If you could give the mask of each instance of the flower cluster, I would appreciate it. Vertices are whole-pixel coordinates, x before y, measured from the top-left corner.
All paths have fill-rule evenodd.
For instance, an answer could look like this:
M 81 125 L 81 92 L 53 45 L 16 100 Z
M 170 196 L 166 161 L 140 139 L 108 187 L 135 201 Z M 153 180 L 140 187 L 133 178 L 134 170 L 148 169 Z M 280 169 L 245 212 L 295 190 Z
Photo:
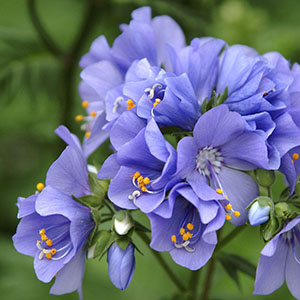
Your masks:
M 83 122 L 81 128 L 86 132 L 82 143 L 64 127 L 59 127 L 57 133 L 69 145 L 48 171 L 45 188 L 39 183 L 37 194 L 18 200 L 20 223 L 13 239 L 17 251 L 35 258 L 34 265 L 38 278 L 46 283 L 56 277 L 51 293 L 58 294 L 79 290 L 80 295 L 86 250 L 89 257 L 101 257 L 107 252 L 110 279 L 114 285 L 121 289 L 127 288 L 132 278 L 135 266 L 134 251 L 135 247 L 131 235 L 140 226 L 132 219 L 130 211 L 140 210 L 149 218 L 151 225 L 151 247 L 157 251 L 167 251 L 176 263 L 195 271 L 205 265 L 212 256 L 218 241 L 217 234 L 227 220 L 237 226 L 245 225 L 248 218 L 251 225 L 262 225 L 262 234 L 267 244 L 259 261 L 254 293 L 265 294 L 273 292 L 286 280 L 290 290 L 295 297 L 300 298 L 300 291 L 296 281 L 300 273 L 299 220 L 296 201 L 299 197 L 300 153 L 300 70 L 298 63 L 292 66 L 283 56 L 274 52 L 261 55 L 249 47 L 240 45 L 229 46 L 223 40 L 212 38 L 195 38 L 187 46 L 184 35 L 178 24 L 168 16 L 151 17 L 151 8 L 144 7 L 133 11 L 131 23 L 121 26 L 122 31 L 110 48 L 104 36 L 97 38 L 79 63 L 82 69 L 79 90 L 87 116 L 77 115 L 76 121 Z M 113 151 L 95 177 L 95 168 L 87 165 L 86 159 L 109 137 Z M 285 175 L 287 190 L 276 204 L 272 201 L 270 192 L 275 170 Z M 103 225 L 107 208 L 114 225 L 108 230 Z

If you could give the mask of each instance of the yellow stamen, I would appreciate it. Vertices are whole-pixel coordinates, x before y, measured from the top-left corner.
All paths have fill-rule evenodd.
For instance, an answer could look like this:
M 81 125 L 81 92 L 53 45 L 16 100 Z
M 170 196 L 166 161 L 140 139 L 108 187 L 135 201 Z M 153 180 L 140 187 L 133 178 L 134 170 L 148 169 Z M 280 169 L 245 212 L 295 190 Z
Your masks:
M 44 234 L 41 235 L 41 240 L 43 241 L 47 241 L 48 239 L 48 237 Z
M 239 217 L 240 216 L 240 212 L 238 211 L 234 211 L 234 215 L 235 217 Z
M 227 209 L 225 210 L 231 210 L 232 209 L 232 205 L 231 204 L 227 204 L 225 208 Z
M 126 102 L 128 106 L 127 109 L 129 110 L 136 106 L 134 102 L 132 101 L 134 100 L 128 99 L 130 100 L 126 100 L 128 101 Z
M 218 189 L 220 188 L 216 189 L 216 192 L 219 194 L 223 194 L 223 193 L 222 189 Z
M 40 182 L 40 184 L 39 182 L 36 186 L 36 188 L 38 191 L 42 191 L 44 189 L 45 185 L 44 184 Z
M 187 227 L 189 230 L 193 230 L 194 226 L 192 223 L 188 223 L 187 226 Z
M 187 233 L 185 233 L 184 235 L 183 233 L 182 239 L 185 241 L 187 241 L 189 238 Z
M 291 162 L 292 160 L 292 163 L 296 163 L 295 162 L 292 158 Z
M 180 229 L 180 234 L 183 235 L 185 234 L 185 229 L 183 228 Z
M 93 110 L 90 114 L 91 117 L 96 117 L 97 113 L 94 111 Z
M 192 234 L 189 232 L 187 232 L 188 238 L 191 239 L 192 238 Z
M 153 106 L 153 107 L 157 107 L 155 106 L 161 102 L 162 101 L 158 98 L 157 98 L 154 103 Z
M 83 115 L 78 115 L 75 117 L 75 121 L 80 122 L 84 119 Z
M 41 229 L 39 232 L 40 235 L 44 235 L 46 232 L 46 230 L 45 229 Z
M 292 156 L 293 160 L 298 160 L 299 158 L 299 154 L 297 153 L 293 153 Z
M 50 250 L 50 253 L 53 255 L 55 255 L 57 251 L 54 247 L 53 249 Z
M 90 130 L 89 132 L 88 130 L 85 134 L 85 138 L 89 138 L 91 134 Z
M 141 189 L 142 192 L 147 192 L 147 188 L 144 186 L 142 186 Z
M 47 259 L 51 259 L 52 257 L 53 256 L 49 253 L 46 253 L 45 256 Z
M 89 105 L 89 102 L 87 101 L 83 101 L 82 103 L 82 107 L 86 109 Z
M 231 216 L 227 214 L 226 214 L 225 218 L 227 219 L 225 220 L 229 220 L 227 221 L 231 220 Z
M 176 243 L 177 239 L 176 241 L 176 236 L 174 235 L 171 236 L 171 241 L 174 243 Z
M 228 200 L 229 200 L 228 196 L 225 195 L 224 198 Z
M 134 179 L 138 179 L 136 178 L 140 177 L 141 174 L 138 172 L 136 172 L 133 176 Z
M 147 177 L 146 176 L 143 180 L 143 183 L 146 185 L 150 183 L 150 179 Z
M 47 246 L 51 247 L 53 243 L 51 239 L 48 239 L 46 242 Z
M 143 176 L 139 176 L 137 179 L 138 183 L 142 183 L 143 181 Z

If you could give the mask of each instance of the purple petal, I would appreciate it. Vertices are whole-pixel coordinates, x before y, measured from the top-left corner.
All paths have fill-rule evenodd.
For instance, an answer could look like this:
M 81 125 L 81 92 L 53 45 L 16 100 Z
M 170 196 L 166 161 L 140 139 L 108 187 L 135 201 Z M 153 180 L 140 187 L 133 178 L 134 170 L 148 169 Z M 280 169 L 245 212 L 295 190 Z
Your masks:
M 177 164 L 177 173 L 183 178 L 187 176 L 189 174 L 195 169 L 196 165 L 196 157 L 198 152 L 198 148 L 193 137 L 184 137 L 184 138 L 180 140 L 177 146 L 178 159 Z
M 149 148 L 150 153 L 158 159 L 164 162 L 166 162 L 169 156 L 169 153 L 166 146 L 166 141 L 159 128 L 154 119 L 151 119 L 148 123 L 145 132 L 145 139 L 147 144 Z
M 36 254 L 34 260 L 34 268 L 38 279 L 43 282 L 47 283 L 51 281 L 58 272 L 64 267 L 64 263 L 65 259 L 59 260 L 53 261 L 55 260 L 49 260 L 45 258 L 41 259 L 39 259 L 39 252 L 36 252 Z M 69 253 L 66 257 L 67 258 L 72 256 Z
M 117 153 L 110 155 L 104 162 L 101 168 L 98 173 L 97 177 L 100 179 L 111 179 L 116 175 L 120 168 L 120 166 L 117 160 Z
M 218 177 L 221 183 L 221 187 L 225 194 L 229 197 L 229 201 L 232 205 L 234 210 L 239 211 L 241 215 L 238 218 L 233 216 L 231 222 L 236 225 L 240 225 L 244 224 L 247 220 L 247 213 L 245 209 L 255 198 L 259 196 L 259 192 L 258 187 L 254 180 L 248 175 L 242 172 L 231 169 L 224 167 L 221 171 Z
M 123 80 L 122 76 L 118 69 L 109 61 L 100 61 L 100 62 L 90 65 L 84 69 L 81 73 L 81 78 L 97 92 L 101 99 L 104 101 L 106 93 L 111 89 L 121 84 L 122 84 Z
M 126 289 L 129 285 L 132 279 L 134 272 L 135 268 L 135 264 L 134 249 L 133 245 L 130 243 L 125 250 L 120 248 L 117 243 L 113 243 L 111 247 L 109 248 L 107 256 L 108 266 L 108 271 L 110 279 L 114 285 L 118 288 L 122 290 Z
M 50 294 L 61 295 L 66 293 L 70 293 L 77 290 L 79 294 L 80 299 L 82 300 L 82 282 L 84 274 L 85 264 L 85 247 L 82 247 L 73 259 L 67 264 L 57 273 L 55 281 L 50 291 Z
M 249 132 L 245 132 L 239 136 L 222 146 L 221 152 L 224 156 L 224 163 L 234 168 L 247 170 L 252 169 L 261 168 L 268 169 L 268 154 L 266 144 L 263 138 L 259 135 L 255 133 Z
M 286 262 L 288 251 L 288 247 L 283 240 L 279 239 L 276 251 L 273 256 L 269 257 L 262 255 L 259 260 L 257 269 L 256 274 L 255 289 L 254 294 L 266 295 L 271 293 L 278 289 L 283 283 L 285 278 L 285 270 Z
M 151 23 L 153 28 L 156 42 L 157 53 L 158 63 L 159 65 L 163 63 L 165 66 L 166 70 L 170 70 L 170 62 L 169 64 L 166 48 L 166 44 L 171 44 L 177 51 L 185 46 L 185 37 L 183 32 L 179 25 L 171 18 L 168 16 L 158 16 L 153 19 Z
M 234 112 L 230 112 L 226 105 L 220 105 L 203 114 L 196 124 L 193 133 L 195 139 L 198 147 L 202 148 L 208 146 L 216 147 L 217 146 L 221 146 L 226 143 L 234 139 L 240 135 L 244 131 L 245 127 L 245 122 L 239 114 Z
M 61 191 L 69 195 L 75 195 L 76 197 L 80 197 L 86 195 L 90 193 L 88 178 L 88 173 L 86 160 L 82 153 L 75 149 L 70 146 L 68 146 L 63 152 L 60 156 L 51 166 L 48 171 L 46 180 L 46 184 L 56 188 Z
M 105 112 L 103 112 L 99 115 L 98 115 L 92 128 L 91 134 L 87 139 L 86 137 L 83 144 L 83 148 L 85 156 L 87 157 L 92 153 L 102 144 L 106 141 L 109 136 L 109 132 L 103 129 L 104 125 L 107 123 L 106 116 Z
M 140 118 L 134 113 L 130 111 L 126 112 L 124 112 L 116 121 L 113 126 L 110 133 L 110 139 L 113 146 L 116 150 L 118 150 L 125 144 L 134 138 L 139 132 L 139 131 L 145 127 L 145 121 Z
M 74 148 L 74 149 L 78 149 L 81 153 L 82 151 L 81 144 L 77 136 L 71 133 L 70 132 L 66 126 L 60 125 L 55 131 L 56 134 L 68 145 Z
M 224 195 L 219 194 L 207 184 L 205 177 L 200 174 L 197 170 L 195 170 L 187 177 L 187 181 L 191 186 L 200 199 L 205 200 L 213 200 L 224 199 Z
M 17 205 L 19 209 L 17 218 L 22 218 L 35 212 L 35 203 L 38 196 L 38 194 L 35 194 L 28 197 L 29 198 L 18 197 L 18 200 Z

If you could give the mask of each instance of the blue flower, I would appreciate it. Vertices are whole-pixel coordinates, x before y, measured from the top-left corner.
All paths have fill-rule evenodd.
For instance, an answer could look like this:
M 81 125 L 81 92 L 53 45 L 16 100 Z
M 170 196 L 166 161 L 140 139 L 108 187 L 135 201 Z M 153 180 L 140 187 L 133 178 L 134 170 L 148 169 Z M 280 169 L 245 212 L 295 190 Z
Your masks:
M 249 221 L 252 226 L 256 226 L 264 223 L 268 221 L 271 207 L 267 205 L 267 206 L 262 207 L 261 205 L 260 207 L 258 200 L 251 205 L 251 206 L 249 210 L 248 217 Z
M 177 148 L 178 156 L 178 174 L 188 182 L 199 197 L 204 200 L 220 200 L 223 204 L 225 208 L 229 208 L 227 218 L 231 219 L 231 213 L 238 217 L 241 214 L 240 218 L 233 218 L 232 222 L 238 225 L 245 223 L 247 218 L 247 214 L 244 210 L 248 205 L 252 201 L 258 196 L 258 188 L 252 177 L 238 170 L 252 170 L 258 168 L 268 168 L 267 148 L 263 137 L 255 132 L 250 132 L 246 130 L 246 124 L 242 117 L 237 113 L 229 111 L 226 105 L 220 105 L 210 110 L 199 118 L 193 132 L 193 137 L 186 137 L 179 141 Z
M 112 283 L 118 288 L 122 290 L 126 289 L 129 285 L 132 279 L 134 273 L 135 267 L 134 247 L 130 242 L 124 250 L 120 248 L 115 241 L 110 247 L 107 254 L 108 269 L 109 277 Z
M 133 61 L 145 58 L 149 61 L 152 66 L 157 66 L 164 65 L 167 70 L 169 62 L 168 58 L 168 54 L 165 48 L 168 43 L 178 50 L 185 46 L 185 37 L 180 27 L 173 19 L 168 16 L 159 16 L 151 19 L 151 7 L 142 7 L 132 12 L 132 19 L 129 25 L 122 25 L 122 33 L 114 42 L 112 49 L 112 54 L 114 58 L 124 71 L 125 73 Z
M 147 7 L 142 7 L 132 12 L 132 19 L 129 25 L 122 25 L 121 28 L 123 32 L 117 37 L 111 50 L 104 36 L 100 36 L 92 44 L 89 52 L 83 56 L 79 64 L 83 69 L 81 76 L 82 81 L 79 86 L 79 92 L 83 101 L 82 106 L 87 110 L 88 116 L 85 117 L 80 115 L 76 117 L 76 121 L 84 121 L 82 128 L 86 132 L 83 144 L 83 148 L 86 156 L 88 156 L 100 146 L 107 138 L 112 124 L 107 124 L 115 119 L 124 111 L 135 106 L 133 100 L 123 95 L 122 91 L 125 75 L 132 63 L 136 60 L 146 58 L 150 62 L 152 66 L 159 66 L 162 64 L 168 69 L 169 62 L 168 53 L 165 49 L 166 44 L 170 44 L 176 49 L 181 49 L 185 44 L 185 39 L 182 30 L 174 20 L 167 16 L 161 16 L 151 19 L 151 8 Z
M 122 208 L 129 209 L 134 209 L 138 208 L 147 213 L 154 211 L 159 214 L 165 215 L 170 214 L 170 210 L 167 199 L 164 202 L 166 193 L 179 179 L 175 177 L 176 167 L 176 151 L 165 139 L 155 121 L 151 119 L 145 128 L 141 129 L 135 137 L 122 145 L 113 142 L 118 140 L 121 144 L 128 136 L 123 130 L 127 131 L 127 127 L 122 126 L 118 127 L 118 132 L 112 130 L 115 134 L 112 138 L 112 144 L 117 146 L 118 151 L 107 159 L 99 172 L 98 177 L 102 179 L 107 178 L 112 178 L 108 193 L 109 199 L 116 205 Z M 133 118 L 127 117 L 127 123 L 132 122 Z M 130 137 L 131 129 L 128 133 Z
M 152 240 L 150 246 L 157 251 L 168 251 L 175 262 L 192 270 L 198 269 L 205 265 L 212 255 L 217 242 L 217 238 L 216 231 L 223 226 L 225 219 L 225 213 L 223 208 L 218 201 L 212 200 L 209 201 L 200 199 L 186 183 L 180 183 L 173 188 L 169 195 L 169 199 L 173 207 L 172 215 L 168 218 L 164 218 L 153 213 L 148 215 L 151 223 Z
M 215 88 L 218 74 L 219 56 L 222 49 L 225 45 L 225 41 L 208 37 L 206 38 L 196 38 L 192 40 L 190 45 L 179 50 L 174 49 L 173 47 L 169 46 L 169 52 L 172 68 L 172 72 L 177 75 L 187 74 L 195 92 L 200 105 L 207 98 L 209 99 L 212 95 L 213 89 Z
M 193 88 L 186 74 L 176 76 L 172 73 L 166 73 L 163 69 L 156 67 L 152 67 L 145 58 L 133 64 L 126 75 L 126 79 L 123 90 L 124 95 L 133 100 L 137 106 L 137 115 L 142 118 L 147 119 L 153 117 L 160 126 L 176 126 L 186 130 L 192 130 L 200 114 L 200 108 L 193 90 Z
M 82 296 L 81 286 L 84 272 L 85 262 L 85 249 L 87 238 L 94 226 L 90 210 L 86 207 L 73 200 L 72 196 L 81 197 L 91 193 L 89 188 L 87 164 L 81 148 L 77 138 L 69 133 L 65 127 L 60 127 L 57 131 L 69 144 L 58 159 L 52 164 L 47 174 L 46 186 L 41 192 L 31 196 L 27 199 L 19 198 L 18 201 L 19 212 L 18 217 L 22 218 L 18 226 L 17 231 L 13 238 L 14 246 L 20 253 L 34 257 L 34 268 L 37 275 L 38 279 L 44 282 L 49 282 L 55 277 L 55 282 L 50 291 L 53 294 L 62 294 L 72 292 L 77 290 L 81 298 Z
M 257 269 L 254 294 L 266 295 L 275 291 L 286 281 L 288 287 L 293 296 L 298 299 L 300 298 L 299 280 L 300 272 L 300 226 L 299 228 L 300 217 L 297 217 L 289 222 L 263 249 L 261 252 L 261 256 L 259 260 Z

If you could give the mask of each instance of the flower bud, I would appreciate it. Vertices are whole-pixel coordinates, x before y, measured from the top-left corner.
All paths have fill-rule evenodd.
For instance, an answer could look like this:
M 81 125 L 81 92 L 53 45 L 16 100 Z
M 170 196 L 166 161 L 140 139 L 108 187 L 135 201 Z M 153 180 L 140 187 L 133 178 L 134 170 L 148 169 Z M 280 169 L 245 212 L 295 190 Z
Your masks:
M 255 172 L 255 174 L 258 184 L 264 187 L 268 187 L 274 184 L 275 180 L 275 172 L 271 170 L 259 169 L 258 168 Z
M 249 210 L 248 217 L 249 221 L 252 226 L 256 226 L 266 222 L 269 220 L 269 216 L 271 207 L 267 205 L 268 206 L 261 206 L 258 201 L 255 201 L 251 206 Z
M 133 226 L 132 220 L 128 212 L 124 210 L 121 210 L 117 212 L 114 217 L 114 229 L 118 235 L 126 235 L 128 232 Z
M 122 290 L 126 289 L 129 285 L 132 279 L 134 273 L 135 267 L 134 247 L 130 242 L 125 250 L 121 249 L 115 241 L 109 249 L 107 255 L 108 269 L 109 277 L 112 283 L 118 288 Z

